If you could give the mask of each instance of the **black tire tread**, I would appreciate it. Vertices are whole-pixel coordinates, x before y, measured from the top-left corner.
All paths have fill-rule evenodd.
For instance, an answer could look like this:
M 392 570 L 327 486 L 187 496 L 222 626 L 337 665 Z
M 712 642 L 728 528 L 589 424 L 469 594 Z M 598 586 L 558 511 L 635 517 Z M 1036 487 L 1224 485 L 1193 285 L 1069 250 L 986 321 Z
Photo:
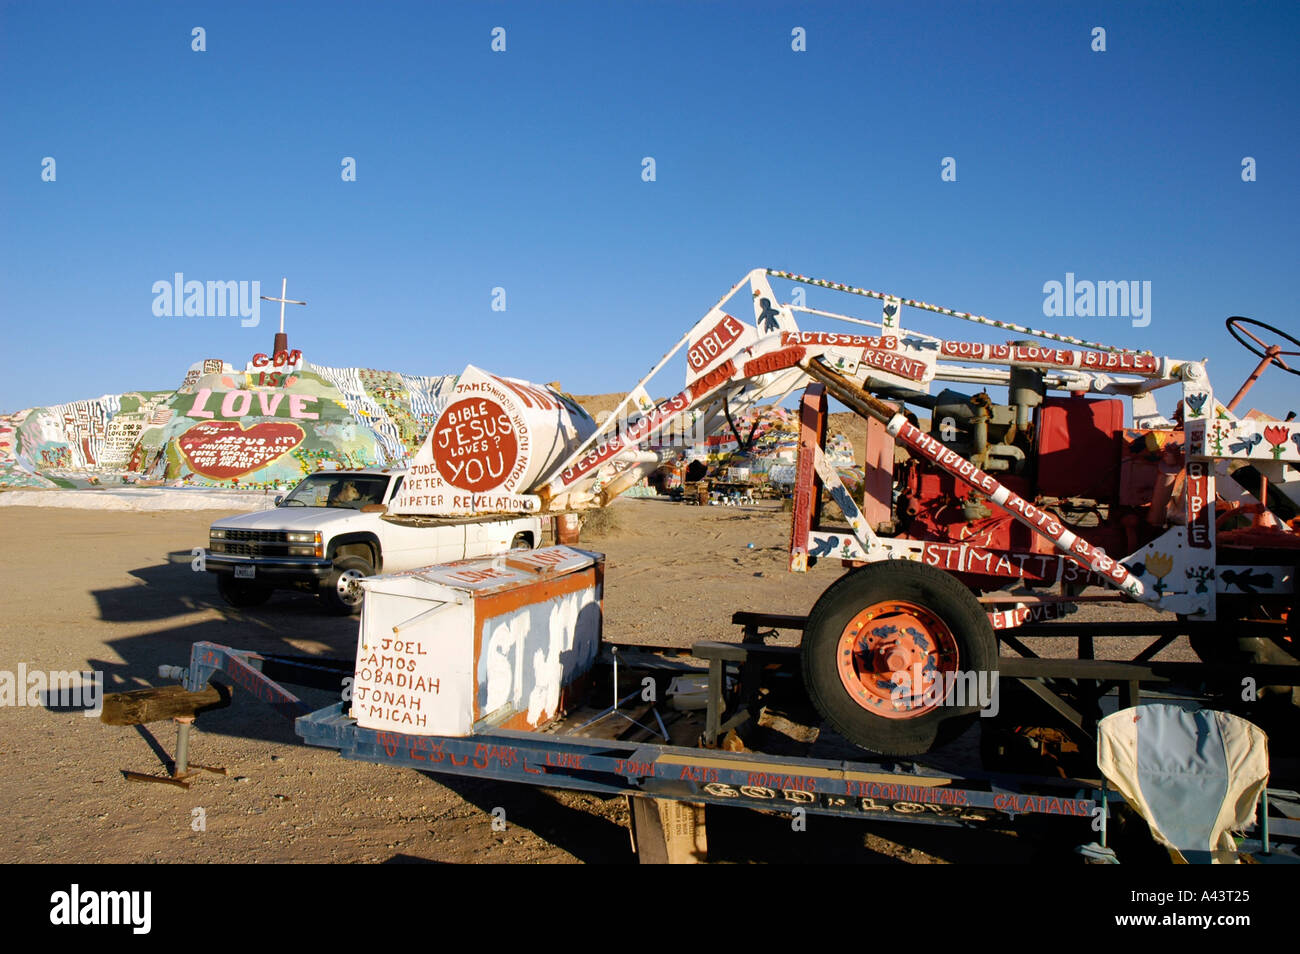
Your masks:
M 868 604 L 889 599 L 905 600 L 924 606 L 942 618 L 958 642 L 962 669 L 985 671 L 997 668 L 997 640 L 985 611 L 971 591 L 956 578 L 940 570 L 911 561 L 899 560 L 873 564 L 848 572 L 824 592 L 810 613 L 804 636 L 802 657 L 805 686 L 813 703 L 835 730 L 857 746 L 883 755 L 898 756 L 921 754 L 952 740 L 965 731 L 978 716 L 977 707 L 941 707 L 911 719 L 893 720 L 871 715 L 849 697 L 839 679 L 834 657 L 838 641 L 848 620 Z

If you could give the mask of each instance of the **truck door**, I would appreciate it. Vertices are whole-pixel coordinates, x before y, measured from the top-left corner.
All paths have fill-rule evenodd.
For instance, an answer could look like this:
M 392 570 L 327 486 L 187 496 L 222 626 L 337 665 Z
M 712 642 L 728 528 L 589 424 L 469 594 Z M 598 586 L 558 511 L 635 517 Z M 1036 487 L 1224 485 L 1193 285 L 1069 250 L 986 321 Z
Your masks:
M 475 557 L 503 553 L 508 550 L 515 535 L 521 532 L 532 532 L 532 521 L 526 520 L 509 519 L 478 523 L 468 525 L 466 539 L 467 557 Z M 538 534 L 533 531 L 534 544 L 538 543 Z
M 404 525 L 385 521 L 380 535 L 384 551 L 384 572 L 406 570 L 458 560 L 465 557 L 465 524 L 441 524 L 421 527 Z M 390 488 L 386 503 L 395 497 L 405 476 L 398 476 Z

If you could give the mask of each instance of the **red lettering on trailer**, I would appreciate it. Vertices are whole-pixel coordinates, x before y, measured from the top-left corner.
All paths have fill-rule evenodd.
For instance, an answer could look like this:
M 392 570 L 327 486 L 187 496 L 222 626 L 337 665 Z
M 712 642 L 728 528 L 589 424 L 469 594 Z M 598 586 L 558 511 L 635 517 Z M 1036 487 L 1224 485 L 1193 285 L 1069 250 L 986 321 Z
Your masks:
M 857 780 L 845 780 L 845 790 L 847 795 L 855 797 L 888 801 L 899 801 L 916 804 L 950 805 L 963 806 L 967 804 L 968 796 L 965 790 L 934 786 L 909 785 Z
M 564 562 L 571 554 L 562 550 L 551 550 L 547 551 L 539 551 L 526 553 L 513 558 L 511 562 L 518 564 L 531 565 L 542 567 L 554 567 Z
M 691 400 L 685 390 L 664 404 L 656 408 L 629 427 L 623 435 L 617 435 L 596 445 L 575 463 L 561 472 L 559 486 L 563 489 L 629 446 L 634 446 L 666 422 L 689 406 Z
M 484 569 L 459 571 L 447 574 L 452 579 L 468 583 L 480 582 L 484 580 L 498 578 L 507 578 L 511 575 L 492 567 L 482 568 Z
M 821 332 L 783 332 L 781 339 L 782 345 L 805 345 L 855 348 L 860 347 L 895 351 L 898 347 L 898 338 L 892 335 L 874 336 Z
M 1003 344 L 989 344 L 977 342 L 951 341 L 942 341 L 940 347 L 940 354 L 947 357 L 954 357 L 966 360 L 1008 360 L 1011 355 L 1011 346 Z
M 788 791 L 811 792 L 816 790 L 816 779 L 812 777 L 802 777 L 763 772 L 750 772 L 746 783 L 748 787 L 768 788 L 780 791 Z
M 1074 366 L 1076 352 L 1062 349 L 1052 349 L 1035 346 L 1014 346 L 1012 354 L 1012 360 L 1019 363 L 1043 364 L 1066 367 Z
M 976 359 L 986 358 L 989 346 L 983 343 L 956 341 L 942 341 L 940 348 L 940 352 L 943 356 Z
M 802 347 L 796 346 L 781 349 L 751 360 L 745 363 L 743 370 L 745 376 L 751 377 L 792 367 L 804 359 L 807 350 Z
M 620 759 L 616 759 L 616 773 L 633 777 L 650 777 L 656 775 L 654 763 Z
M 864 348 L 861 360 L 870 367 L 881 370 L 915 381 L 921 381 L 925 375 L 926 366 L 924 362 L 909 358 L 897 352 L 875 350 L 871 348 Z
M 1130 352 L 1107 352 L 1086 351 L 1082 353 L 1082 367 L 1090 369 L 1132 371 L 1140 373 L 1153 374 L 1159 372 L 1159 360 L 1156 356 L 1135 354 Z
M 977 469 L 967 481 L 993 495 L 1000 486 L 1007 494 L 1007 499 L 1001 504 L 1004 508 L 1017 514 L 1038 531 L 1051 539 L 1064 551 L 1061 542 L 1066 533 L 1065 528 L 1050 515 L 1040 510 L 999 484 L 988 475 Z M 1123 565 L 1106 557 L 1103 551 L 1097 550 L 1077 536 L 1066 554 L 1068 558 L 1100 573 L 1108 580 L 1122 585 L 1132 579 Z M 957 471 L 951 462 L 959 456 L 908 423 L 903 423 L 898 429 L 896 438 L 908 446 L 928 456 L 950 473 Z
M 695 342 L 688 351 L 687 359 L 690 369 L 695 372 L 701 371 L 730 348 L 743 335 L 744 327 L 735 317 L 724 314 L 722 320 L 712 329 Z
M 1089 799 L 1073 799 L 1034 795 L 994 794 L 994 810 L 1012 813 L 1041 813 L 1076 816 L 1088 816 L 1096 804 Z
M 1205 462 L 1189 461 L 1187 465 L 1186 499 L 1187 503 L 1189 545 L 1199 549 L 1209 549 L 1211 545 L 1211 510 L 1208 504 L 1208 470 Z
M 583 766 L 583 756 L 576 753 L 552 752 L 547 752 L 545 758 L 545 764 L 549 766 L 573 769 L 581 769 Z
M 729 359 L 694 381 L 689 388 L 691 400 L 696 400 L 702 395 L 712 390 L 720 384 L 734 376 L 736 370 L 734 362 Z
M 691 780 L 701 784 L 706 784 L 716 782 L 720 779 L 716 769 L 700 767 L 693 767 L 689 765 L 684 765 L 681 770 L 680 780 Z

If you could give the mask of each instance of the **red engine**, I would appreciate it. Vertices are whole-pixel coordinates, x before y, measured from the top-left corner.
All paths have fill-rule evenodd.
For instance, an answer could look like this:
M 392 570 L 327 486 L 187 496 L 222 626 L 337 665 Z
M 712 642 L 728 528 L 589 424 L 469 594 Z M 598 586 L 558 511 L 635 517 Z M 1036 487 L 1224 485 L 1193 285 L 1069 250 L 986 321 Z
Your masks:
M 1008 404 L 995 404 L 987 393 L 967 395 L 946 389 L 933 399 L 929 434 L 991 474 L 1011 490 L 1057 516 L 1084 538 L 1115 556 L 1131 553 L 1160 533 L 1171 519 L 1168 501 L 1181 499 L 1175 490 L 1182 471 L 1180 435 L 1170 431 L 1126 430 L 1124 400 L 1081 396 L 1046 397 L 1041 371 L 1013 366 Z M 968 484 L 925 461 L 911 458 L 895 467 L 896 489 L 893 524 L 900 536 L 928 541 L 971 544 L 987 551 L 1050 554 L 1054 548 Z M 993 590 L 1008 585 L 1005 578 L 981 577 L 963 574 L 971 585 Z

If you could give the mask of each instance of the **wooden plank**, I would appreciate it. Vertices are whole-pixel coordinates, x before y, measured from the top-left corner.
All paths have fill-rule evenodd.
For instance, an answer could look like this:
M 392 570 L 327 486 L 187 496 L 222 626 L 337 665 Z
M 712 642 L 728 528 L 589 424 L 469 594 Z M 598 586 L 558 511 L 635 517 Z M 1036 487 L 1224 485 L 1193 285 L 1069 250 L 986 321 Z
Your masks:
M 136 725 L 176 718 L 191 718 L 200 713 L 229 706 L 231 698 L 231 690 L 216 684 L 210 684 L 200 691 L 192 693 L 180 685 L 160 687 L 109 694 L 104 697 L 101 720 L 104 724 L 122 726 Z
M 721 660 L 728 662 L 746 662 L 751 656 L 764 655 L 788 658 L 798 657 L 802 651 L 799 647 L 781 646 L 771 646 L 753 643 L 734 643 L 706 640 L 693 643 L 691 649 L 692 655 L 702 659 Z
M 738 625 L 750 625 L 780 629 L 805 630 L 808 616 L 752 612 L 748 611 L 737 611 L 732 618 L 732 623 Z
M 1222 682 L 1235 682 L 1246 676 L 1252 677 L 1261 685 L 1300 685 L 1300 665 L 1276 664 L 1259 665 L 1245 664 L 1217 664 L 1212 666 L 1204 663 L 1147 661 L 1142 663 L 1110 660 L 1051 658 L 1031 658 L 1001 657 L 996 668 L 1001 678 L 1059 678 L 1105 680 L 1120 682 L 1138 681 L 1147 682 L 1174 682 L 1199 680 L 1211 676 Z
M 707 862 L 707 832 L 705 818 L 705 804 L 699 803 L 651 798 L 646 796 L 628 796 L 634 846 L 640 864 L 690 864 Z

